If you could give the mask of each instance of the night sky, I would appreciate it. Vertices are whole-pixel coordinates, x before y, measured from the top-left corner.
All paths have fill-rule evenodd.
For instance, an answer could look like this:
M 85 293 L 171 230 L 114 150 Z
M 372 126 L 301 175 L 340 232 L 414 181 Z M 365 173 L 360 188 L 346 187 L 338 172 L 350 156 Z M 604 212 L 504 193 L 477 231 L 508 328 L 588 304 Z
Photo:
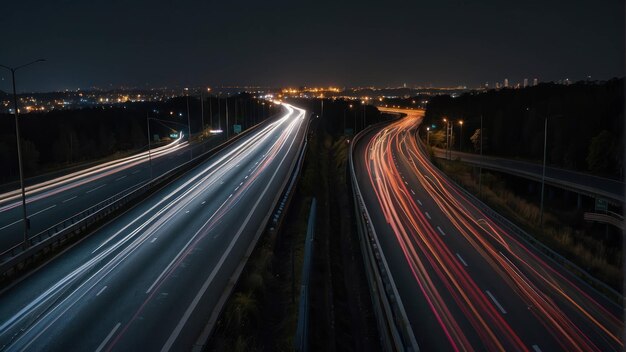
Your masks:
M 145 87 L 219 85 L 299 86 L 309 85 L 362 86 L 432 85 L 437 86 L 461 85 L 474 86 L 507 78 L 512 82 L 538 77 L 540 81 L 565 79 L 578 80 L 590 75 L 595 80 L 624 75 L 624 0 L 465 1 L 457 0 L 376 2 L 350 1 L 146 1 L 93 0 L 41 1 L 3 1 L 0 11 L 0 64 L 17 65 L 42 57 L 49 61 L 18 72 L 18 91 L 42 91 L 96 87 L 109 88 L 124 86 Z M 0 90 L 10 90 L 9 74 L 0 70 Z

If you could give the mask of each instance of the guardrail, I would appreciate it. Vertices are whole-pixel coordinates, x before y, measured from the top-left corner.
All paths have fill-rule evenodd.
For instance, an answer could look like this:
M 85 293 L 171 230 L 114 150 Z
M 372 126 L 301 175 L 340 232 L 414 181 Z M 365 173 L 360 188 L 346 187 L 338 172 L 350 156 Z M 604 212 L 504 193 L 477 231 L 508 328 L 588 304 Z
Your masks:
M 17 269 L 22 267 L 30 261 L 62 245 L 71 238 L 85 232 L 89 227 L 130 203 L 141 200 L 141 196 L 145 196 L 203 162 L 208 158 L 258 128 L 264 122 L 261 122 L 215 147 L 172 169 L 148 182 L 131 187 L 75 215 L 52 226 L 28 239 L 28 247 L 24 248 L 23 243 L 18 244 L 0 253 L 0 282 L 12 274 Z
M 585 212 L 583 217 L 585 221 L 590 221 L 604 223 L 612 225 L 620 229 L 624 230 L 625 226 L 623 218 L 617 214 L 610 212 L 606 214 L 603 213 Z
M 313 197 L 311 205 L 308 222 L 307 231 L 305 242 L 305 249 L 301 279 L 301 285 L 299 307 L 295 340 L 295 347 L 296 351 L 308 351 L 309 341 L 309 285 L 313 251 L 313 243 L 315 231 L 316 211 L 316 199 Z
M 382 251 L 368 211 L 365 206 L 355 173 L 353 159 L 353 147 L 360 138 L 372 129 L 387 123 L 387 122 L 371 126 L 357 134 L 350 145 L 349 156 L 349 164 L 357 227 L 367 280 L 370 287 L 373 305 L 382 346 L 386 351 L 419 351 L 419 347 L 416 341 L 414 334 L 392 276 L 389 270 L 386 259 Z
M 619 306 L 623 308 L 624 300 L 624 296 L 616 290 L 594 277 L 585 270 L 551 249 L 511 221 L 494 210 L 460 185 L 443 172 L 440 174 L 453 184 L 471 200 L 483 213 L 487 214 L 490 218 L 495 220 L 508 229 L 524 242 L 530 245 L 544 255 L 550 260 L 567 270 L 580 282 Z M 420 148 L 424 148 L 423 143 L 418 143 Z

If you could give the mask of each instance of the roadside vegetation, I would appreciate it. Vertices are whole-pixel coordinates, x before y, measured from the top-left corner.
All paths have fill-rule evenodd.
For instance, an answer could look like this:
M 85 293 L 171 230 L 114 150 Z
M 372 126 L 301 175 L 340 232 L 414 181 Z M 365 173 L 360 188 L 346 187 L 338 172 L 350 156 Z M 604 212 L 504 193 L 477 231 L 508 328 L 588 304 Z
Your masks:
M 609 232 L 604 225 L 587 224 L 582 220 L 582 211 L 572 207 L 568 208 L 561 206 L 547 206 L 544 212 L 544 227 L 539 226 L 540 220 L 540 211 L 538 203 L 526 194 L 515 190 L 521 184 L 528 186 L 529 181 L 493 172 L 482 171 L 481 200 L 529 233 L 534 235 L 539 241 L 579 266 L 587 270 L 591 274 L 608 285 L 621 292 L 623 279 L 621 235 L 615 231 Z M 451 161 L 433 158 L 436 165 L 445 173 L 463 187 L 473 194 L 478 195 L 479 185 L 477 169 L 457 161 Z

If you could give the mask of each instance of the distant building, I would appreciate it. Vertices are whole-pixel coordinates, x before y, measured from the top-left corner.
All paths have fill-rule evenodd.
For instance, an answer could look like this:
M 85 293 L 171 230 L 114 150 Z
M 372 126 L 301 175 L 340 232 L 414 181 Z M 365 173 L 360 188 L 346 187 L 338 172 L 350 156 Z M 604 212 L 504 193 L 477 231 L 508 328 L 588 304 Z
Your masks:
M 539 79 L 535 78 L 533 80 L 533 86 L 537 86 L 538 84 L 538 80 Z
M 509 87 L 509 83 L 508 78 L 505 78 L 504 81 L 504 87 L 507 88 Z
M 523 83 L 523 88 L 526 88 L 528 85 L 528 79 L 526 78 L 524 78 Z
M 500 89 L 501 87 L 501 86 L 499 82 L 496 82 L 496 89 Z
M 489 83 L 487 82 L 485 82 L 484 86 L 485 90 L 488 90 L 489 88 Z

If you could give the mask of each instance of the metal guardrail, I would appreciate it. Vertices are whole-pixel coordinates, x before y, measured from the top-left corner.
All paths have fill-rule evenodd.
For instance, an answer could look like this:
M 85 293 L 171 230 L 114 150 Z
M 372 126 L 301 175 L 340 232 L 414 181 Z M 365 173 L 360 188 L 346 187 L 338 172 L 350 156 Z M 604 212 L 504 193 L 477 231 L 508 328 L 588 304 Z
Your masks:
M 349 156 L 349 164 L 358 234 L 362 252 L 367 280 L 369 284 L 375 315 L 383 349 L 387 351 L 419 351 L 419 347 L 416 341 L 414 334 L 392 276 L 389 270 L 385 256 L 381 249 L 371 218 L 365 206 L 355 173 L 353 159 L 353 147 L 361 137 L 372 129 L 388 122 L 373 125 L 357 134 L 350 145 Z
M 459 185 L 444 173 L 440 174 L 453 184 L 470 199 L 476 205 L 480 208 L 483 213 L 487 214 L 490 218 L 495 220 L 515 234 L 520 239 L 540 252 L 553 262 L 567 270 L 580 282 L 619 306 L 623 307 L 625 299 L 623 295 L 603 282 L 593 276 L 585 270 L 551 249 L 534 237 L 494 210 L 471 193 Z M 419 143 L 420 148 L 425 148 L 423 144 Z
M 0 253 L 0 281 L 17 267 L 49 249 L 58 247 L 70 238 L 83 232 L 90 226 L 129 203 L 136 200 L 150 191 L 167 183 L 178 176 L 205 161 L 205 159 L 218 152 L 254 130 L 264 122 L 261 122 L 215 147 L 172 169 L 148 182 L 131 187 L 75 215 L 52 226 L 28 239 L 29 246 L 25 249 L 22 242 Z
M 623 230 L 625 229 L 625 225 L 622 217 L 618 217 L 608 214 L 588 212 L 585 212 L 583 216 L 584 220 L 609 224 Z
M 312 199 L 308 221 L 307 232 L 305 242 L 304 263 L 303 263 L 300 295 L 299 308 L 295 341 L 295 347 L 296 351 L 308 351 L 309 341 L 309 287 L 313 250 L 313 243 L 315 231 L 316 211 L 316 198 Z

